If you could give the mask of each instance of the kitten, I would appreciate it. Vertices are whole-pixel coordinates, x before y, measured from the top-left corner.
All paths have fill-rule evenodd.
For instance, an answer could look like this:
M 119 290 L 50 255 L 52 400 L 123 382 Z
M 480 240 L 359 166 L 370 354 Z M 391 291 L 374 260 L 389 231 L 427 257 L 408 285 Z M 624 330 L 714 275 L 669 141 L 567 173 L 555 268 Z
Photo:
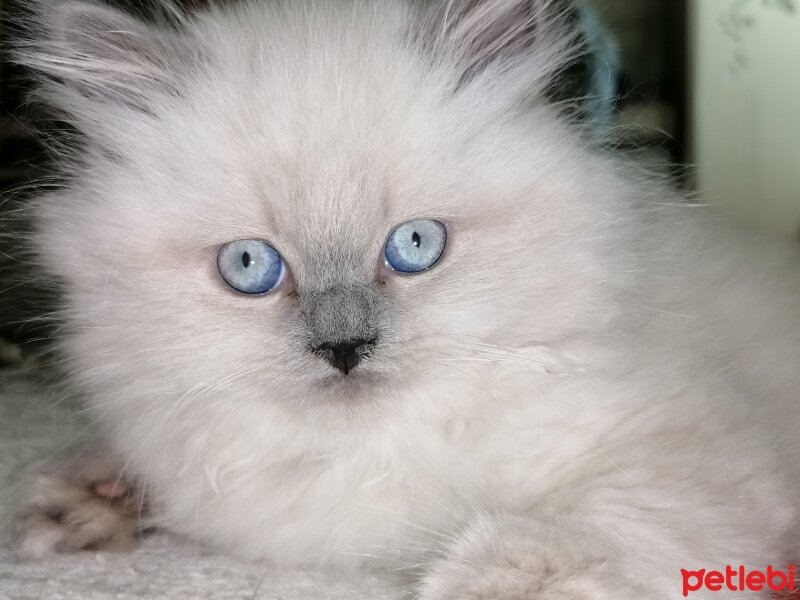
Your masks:
M 244 2 L 148 24 L 95 2 L 38 2 L 18 58 L 41 75 L 41 93 L 86 140 L 63 158 L 66 185 L 34 202 L 41 265 L 66 284 L 64 353 L 74 386 L 83 394 L 109 446 L 31 474 L 21 499 L 17 546 L 27 556 L 101 545 L 140 526 L 137 507 L 148 506 L 146 521 L 254 559 L 301 566 L 421 568 L 411 593 L 420 600 L 629 599 L 679 597 L 682 568 L 764 567 L 798 559 L 796 404 L 800 285 L 796 249 L 744 239 L 681 200 L 665 184 L 594 148 L 547 90 L 579 50 L 566 20 L 545 0 L 454 0 L 434 5 L 399 1 Z M 695 598 L 745 598 L 739 593 L 700 591 Z

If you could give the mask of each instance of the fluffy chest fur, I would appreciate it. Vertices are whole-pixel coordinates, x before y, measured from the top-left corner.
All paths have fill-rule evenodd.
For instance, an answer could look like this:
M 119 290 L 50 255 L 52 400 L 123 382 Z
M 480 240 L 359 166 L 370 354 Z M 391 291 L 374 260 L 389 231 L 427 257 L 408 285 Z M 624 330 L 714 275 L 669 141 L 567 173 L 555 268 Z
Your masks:
M 492 392 L 480 394 L 455 382 L 442 382 L 441 387 L 413 390 L 438 404 L 438 409 L 384 416 L 380 424 L 327 437 L 302 422 L 290 426 L 263 412 L 215 414 L 211 428 L 205 415 L 184 416 L 178 425 L 168 425 L 170 433 L 135 431 L 115 434 L 130 439 L 133 465 L 153 487 L 154 497 L 167 526 L 193 536 L 224 543 L 236 551 L 289 564 L 330 562 L 351 565 L 374 559 L 387 564 L 400 563 L 410 549 L 433 551 L 440 541 L 463 525 L 476 509 L 530 510 L 553 491 L 579 485 L 582 473 L 589 468 L 601 469 L 604 461 L 591 455 L 604 445 L 619 414 L 602 416 L 584 404 L 586 389 L 539 380 L 537 394 L 546 391 L 550 409 L 533 408 L 531 399 L 510 399 L 504 386 L 513 384 L 507 372 L 498 377 Z M 442 411 L 442 403 L 457 403 L 457 412 Z M 535 379 L 517 373 L 516 388 L 524 377 L 530 385 Z M 574 418 L 579 405 L 585 405 L 582 419 Z M 493 381 L 490 373 L 482 372 L 482 381 Z

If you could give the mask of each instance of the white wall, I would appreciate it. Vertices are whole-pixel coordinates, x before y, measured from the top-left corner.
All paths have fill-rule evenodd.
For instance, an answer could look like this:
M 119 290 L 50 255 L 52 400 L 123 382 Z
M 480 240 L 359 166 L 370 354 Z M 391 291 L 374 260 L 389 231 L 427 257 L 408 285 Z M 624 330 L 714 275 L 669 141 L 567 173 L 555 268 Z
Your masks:
M 723 207 L 740 219 L 768 229 L 796 234 L 800 231 L 800 0 L 691 0 L 690 12 L 693 59 L 692 93 L 694 157 L 698 169 L 697 176 L 702 200 Z

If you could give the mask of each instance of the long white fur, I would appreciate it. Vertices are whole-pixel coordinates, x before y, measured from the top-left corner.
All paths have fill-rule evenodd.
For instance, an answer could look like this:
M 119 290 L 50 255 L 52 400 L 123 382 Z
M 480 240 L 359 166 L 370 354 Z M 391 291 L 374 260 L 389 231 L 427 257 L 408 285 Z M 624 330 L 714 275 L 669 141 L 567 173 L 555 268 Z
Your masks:
M 518 1 L 450 2 L 436 13 L 401 2 L 245 2 L 185 18 L 178 31 L 136 23 L 106 38 L 78 24 L 88 5 L 70 0 L 39 11 L 34 40 L 20 49 L 22 60 L 43 74 L 44 95 L 85 135 L 86 144 L 69 157 L 69 184 L 37 201 L 38 247 L 43 266 L 66 283 L 68 336 L 62 345 L 72 376 L 131 476 L 140 481 L 163 525 L 248 557 L 284 564 L 421 568 L 417 594 L 423 599 L 674 598 L 680 594 L 680 568 L 781 565 L 798 557 L 796 438 L 799 303 L 796 250 L 729 232 L 703 209 L 686 203 L 662 183 L 589 146 L 578 130 L 544 100 L 545 87 L 573 50 L 554 20 L 518 48 L 485 36 Z M 299 316 L 292 296 L 243 297 L 228 290 L 215 271 L 215 249 L 234 238 L 269 239 L 288 261 L 298 293 L 314 285 L 329 250 L 345 248 L 359 274 L 374 279 L 386 237 L 394 226 L 415 218 L 440 218 L 449 228 L 449 245 L 440 265 L 419 277 L 386 277 L 384 292 L 394 308 L 386 325 L 387 341 L 369 363 L 370 380 L 360 385 L 325 384 L 328 373 L 296 340 Z M 696 598 L 752 596 L 697 593 Z

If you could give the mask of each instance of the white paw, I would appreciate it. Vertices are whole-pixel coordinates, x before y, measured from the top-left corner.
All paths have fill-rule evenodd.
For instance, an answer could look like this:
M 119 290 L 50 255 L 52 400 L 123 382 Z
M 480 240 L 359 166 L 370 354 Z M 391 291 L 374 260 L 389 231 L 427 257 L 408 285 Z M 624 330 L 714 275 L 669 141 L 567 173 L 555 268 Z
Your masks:
M 109 453 L 101 449 L 80 448 L 61 458 L 43 463 L 29 470 L 19 482 L 17 490 L 17 507 L 12 528 L 12 537 L 17 553 L 24 558 L 40 558 L 55 553 L 88 550 L 125 551 L 136 547 L 138 535 L 145 526 L 143 519 L 144 500 L 134 488 L 121 477 L 120 463 L 113 459 Z
M 546 592 L 551 575 L 547 565 L 536 565 L 529 569 L 526 565 L 519 565 L 491 563 L 475 564 L 451 558 L 446 559 L 435 565 L 421 583 L 418 596 L 420 600 L 540 600 L 552 598 Z M 581 596 L 572 596 L 569 600 L 588 600 Z
M 561 571 L 557 565 L 538 562 L 533 556 L 528 560 L 518 564 L 494 562 L 479 564 L 466 563 L 450 559 L 439 564 L 423 579 L 417 596 L 417 600 L 614 600 L 649 597 L 642 596 L 609 582 L 607 578 L 573 572 L 568 574 Z
M 636 582 L 622 576 L 611 560 L 607 560 L 593 553 L 587 553 L 580 543 L 569 546 L 520 520 L 506 519 L 499 524 L 488 519 L 478 519 L 452 544 L 446 556 L 430 567 L 417 588 L 417 600 L 638 600 L 654 596 Z

